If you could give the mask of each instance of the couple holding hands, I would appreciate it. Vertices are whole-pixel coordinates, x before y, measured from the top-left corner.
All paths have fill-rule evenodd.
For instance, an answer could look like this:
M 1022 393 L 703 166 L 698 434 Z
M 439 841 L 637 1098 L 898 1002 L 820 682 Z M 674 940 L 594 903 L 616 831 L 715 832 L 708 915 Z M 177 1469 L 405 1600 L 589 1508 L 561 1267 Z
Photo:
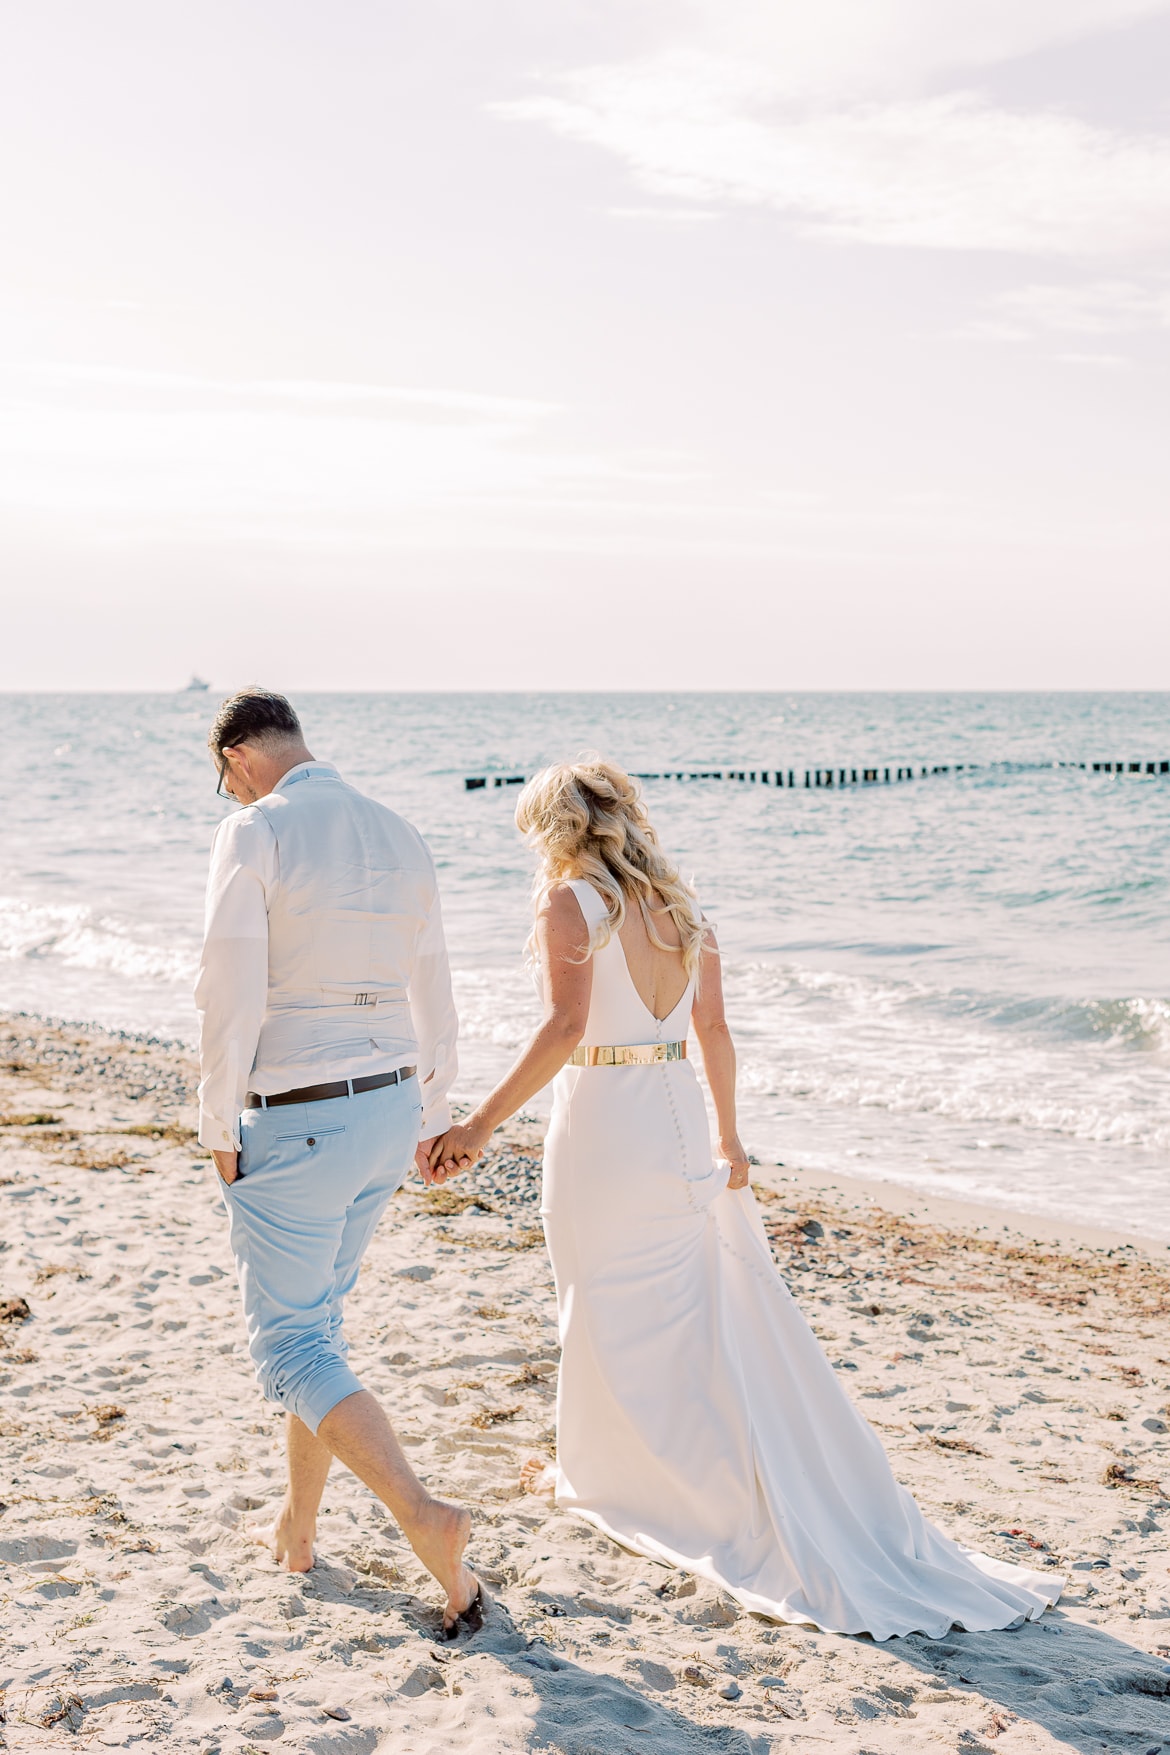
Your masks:
M 556 1503 L 630 1549 L 712 1580 L 762 1616 L 872 1637 L 1002 1628 L 1039 1615 L 1060 1593 L 1052 1577 L 960 1548 L 926 1520 L 893 1475 L 878 1437 L 853 1406 L 775 1268 L 749 1185 L 749 1163 L 736 1131 L 735 1052 L 724 1016 L 719 949 L 691 889 L 660 846 L 634 781 L 598 756 L 550 766 L 524 787 L 515 817 L 538 861 L 530 952 L 540 978 L 544 1017 L 514 1067 L 459 1126 L 449 1114 L 457 1029 L 433 861 L 418 831 L 309 754 L 296 713 L 282 696 L 251 688 L 224 702 L 208 737 L 222 792 L 241 804 L 215 831 L 197 999 L 200 1016 L 200 1136 L 219 1170 L 253 1362 L 265 1395 L 287 1409 L 288 1491 L 271 1537 L 276 1559 L 294 1571 L 311 1567 L 317 1506 L 335 1456 L 380 1497 L 443 1592 L 446 1636 L 474 1633 L 488 1605 L 466 1557 L 471 1515 L 427 1492 L 405 1458 L 388 1415 L 348 1366 L 342 1307 L 385 1206 L 415 1163 L 425 1182 L 441 1182 L 478 1162 L 494 1130 L 551 1082 L 555 1093 L 545 1146 L 541 1211 L 556 1287 L 562 1353 L 557 1394 Z M 705 1102 L 687 1047 L 696 1040 L 718 1120 L 720 1157 L 712 1153 Z

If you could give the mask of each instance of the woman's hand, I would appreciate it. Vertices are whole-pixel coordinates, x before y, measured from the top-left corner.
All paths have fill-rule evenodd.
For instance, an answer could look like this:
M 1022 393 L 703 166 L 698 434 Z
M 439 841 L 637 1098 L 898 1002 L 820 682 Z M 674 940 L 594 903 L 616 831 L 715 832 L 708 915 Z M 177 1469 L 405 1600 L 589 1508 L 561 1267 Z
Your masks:
M 750 1176 L 750 1161 L 737 1135 L 727 1139 L 720 1139 L 720 1153 L 729 1163 L 731 1168 L 727 1188 L 733 1190 L 741 1189 L 749 1186 Z
M 470 1122 L 454 1126 L 432 1145 L 430 1160 L 433 1183 L 443 1183 L 451 1176 L 475 1165 L 482 1157 L 486 1139 L 482 1129 Z

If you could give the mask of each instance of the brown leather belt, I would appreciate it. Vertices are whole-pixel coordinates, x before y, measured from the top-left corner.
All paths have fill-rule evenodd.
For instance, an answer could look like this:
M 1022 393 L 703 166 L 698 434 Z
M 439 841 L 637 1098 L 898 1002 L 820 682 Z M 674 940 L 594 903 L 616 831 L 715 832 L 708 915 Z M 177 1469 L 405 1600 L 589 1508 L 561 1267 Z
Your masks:
M 404 1082 L 416 1074 L 417 1067 L 409 1066 L 386 1073 L 347 1080 L 336 1081 L 265 1096 L 250 1091 L 245 1097 L 244 1106 L 249 1109 L 264 1108 L 301 1103 L 309 1103 L 354 1095 Z

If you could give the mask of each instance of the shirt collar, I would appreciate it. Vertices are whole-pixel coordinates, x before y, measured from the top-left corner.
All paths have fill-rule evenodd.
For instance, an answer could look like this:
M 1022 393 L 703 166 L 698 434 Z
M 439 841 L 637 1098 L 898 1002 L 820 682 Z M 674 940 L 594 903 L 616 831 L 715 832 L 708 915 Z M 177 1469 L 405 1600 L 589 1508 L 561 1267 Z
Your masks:
M 273 788 L 273 792 L 282 792 L 302 780 L 313 778 L 340 778 L 337 768 L 332 763 L 314 760 L 298 764 L 283 775 Z

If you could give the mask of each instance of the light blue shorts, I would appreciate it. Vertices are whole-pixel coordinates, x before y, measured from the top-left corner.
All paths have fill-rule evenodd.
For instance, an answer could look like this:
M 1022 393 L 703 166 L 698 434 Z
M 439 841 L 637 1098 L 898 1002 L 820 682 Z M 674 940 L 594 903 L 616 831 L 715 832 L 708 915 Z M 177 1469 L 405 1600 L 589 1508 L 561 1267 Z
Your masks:
M 418 1080 L 412 1079 L 350 1097 L 245 1111 L 241 1117 L 240 1178 L 222 1188 L 246 1320 L 249 1349 L 264 1395 L 297 1415 L 314 1433 L 330 1409 L 363 1387 L 346 1362 L 348 1348 L 343 1332 L 343 1302 L 356 1283 L 362 1259 L 386 1205 L 413 1165 L 421 1112 Z

